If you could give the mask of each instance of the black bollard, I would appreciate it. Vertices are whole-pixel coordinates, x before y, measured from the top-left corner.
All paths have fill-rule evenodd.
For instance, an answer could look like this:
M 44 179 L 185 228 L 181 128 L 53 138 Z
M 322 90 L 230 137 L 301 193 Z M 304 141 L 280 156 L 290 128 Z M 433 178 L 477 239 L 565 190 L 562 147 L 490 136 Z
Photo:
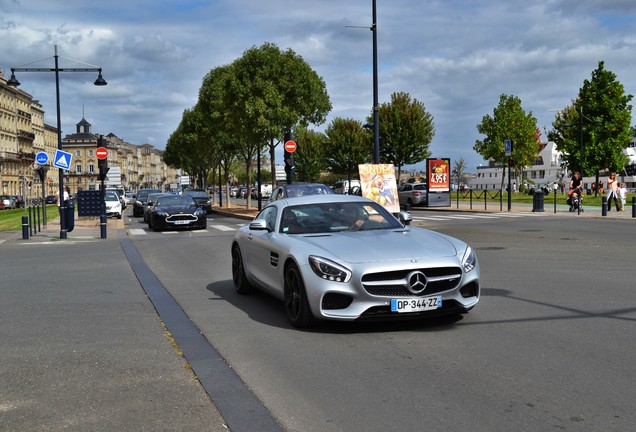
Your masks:
M 602 216 L 607 216 L 608 204 L 607 200 L 607 196 L 603 196 L 602 199 Z
M 633 196 L 632 199 L 632 218 L 636 218 L 636 196 Z
M 29 239 L 29 221 L 27 216 L 22 216 L 22 239 Z
M 107 237 L 107 223 L 106 216 L 104 215 L 100 215 L 100 238 L 102 239 L 106 239 Z

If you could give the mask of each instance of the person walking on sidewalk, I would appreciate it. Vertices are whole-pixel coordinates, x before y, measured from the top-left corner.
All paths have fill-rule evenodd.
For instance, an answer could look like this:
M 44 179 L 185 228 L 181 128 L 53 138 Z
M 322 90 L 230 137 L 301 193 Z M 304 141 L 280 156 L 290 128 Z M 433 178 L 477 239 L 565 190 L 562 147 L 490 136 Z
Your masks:
M 623 211 L 623 207 L 618 195 L 618 183 L 616 177 L 616 173 L 612 172 L 608 179 L 608 190 L 607 201 L 608 211 L 610 211 L 612 206 L 612 199 L 614 200 L 616 211 Z

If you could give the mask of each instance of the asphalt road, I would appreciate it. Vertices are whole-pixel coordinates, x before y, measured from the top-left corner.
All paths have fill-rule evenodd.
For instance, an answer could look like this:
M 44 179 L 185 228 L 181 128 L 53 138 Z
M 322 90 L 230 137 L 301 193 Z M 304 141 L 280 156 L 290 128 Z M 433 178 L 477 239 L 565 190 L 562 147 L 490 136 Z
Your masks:
M 634 367 L 636 316 L 632 262 L 636 252 L 633 221 L 544 215 L 422 221 L 425 226 L 463 239 L 476 247 L 482 270 L 482 298 L 477 307 L 463 318 L 403 323 L 323 323 L 308 331 L 295 330 L 287 324 L 281 303 L 265 295 L 238 296 L 232 288 L 229 250 L 234 228 L 245 221 L 213 216 L 207 232 L 148 233 L 136 219 L 127 227 L 130 240 L 157 277 L 219 353 L 286 431 L 403 431 L 407 430 L 482 431 L 626 431 L 634 429 L 633 402 L 636 398 Z

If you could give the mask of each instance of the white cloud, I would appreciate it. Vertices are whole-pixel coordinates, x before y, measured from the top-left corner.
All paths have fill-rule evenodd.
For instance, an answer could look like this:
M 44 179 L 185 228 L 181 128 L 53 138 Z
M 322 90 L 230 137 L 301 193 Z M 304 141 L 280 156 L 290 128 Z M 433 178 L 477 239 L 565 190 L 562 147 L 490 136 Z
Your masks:
M 92 74 L 66 74 L 61 77 L 63 128 L 66 133 L 73 132 L 84 105 L 96 132 L 115 134 L 133 143 L 149 142 L 161 149 L 180 121 L 183 110 L 195 104 L 202 78 L 213 68 L 234 61 L 249 47 L 272 41 L 283 49 L 290 48 L 303 57 L 325 80 L 334 109 L 330 116 L 350 117 L 363 121 L 372 109 L 372 53 L 371 4 L 367 0 L 304 2 L 289 0 L 177 0 L 170 2 L 113 0 L 105 4 L 92 5 L 82 0 L 53 1 L 45 0 L 0 1 L 0 66 L 6 74 L 10 67 L 42 59 L 52 65 L 53 45 L 58 44 L 60 56 L 100 66 L 109 86 L 94 87 Z M 475 125 L 496 106 L 502 93 L 520 96 L 524 108 L 536 116 L 540 126 L 550 127 L 556 109 L 569 104 L 601 59 L 616 74 L 628 93 L 636 93 L 634 49 L 636 44 L 636 3 L 631 0 L 546 0 L 538 3 L 516 0 L 396 0 L 378 2 L 379 103 L 387 101 L 393 92 L 404 91 L 421 101 L 434 116 L 437 133 L 431 146 L 435 156 L 463 157 L 472 168 L 482 160 L 471 148 L 479 137 Z M 52 77 L 20 73 L 21 88 L 43 102 L 47 123 L 55 123 L 55 97 Z

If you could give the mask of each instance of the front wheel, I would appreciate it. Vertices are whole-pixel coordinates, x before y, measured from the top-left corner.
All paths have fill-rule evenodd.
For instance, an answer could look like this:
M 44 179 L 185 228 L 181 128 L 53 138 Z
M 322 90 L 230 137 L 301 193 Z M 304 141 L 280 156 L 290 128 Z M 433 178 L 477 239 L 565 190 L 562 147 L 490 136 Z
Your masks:
M 238 245 L 234 245 L 232 249 L 232 271 L 233 283 L 236 291 L 240 294 L 251 294 L 254 290 L 247 279 L 245 272 L 244 265 L 241 252 Z
M 302 279 L 300 272 L 295 264 L 291 264 L 285 271 L 284 300 L 285 310 L 289 321 L 294 327 L 301 328 L 309 326 L 313 321 L 314 318 L 310 309 L 305 288 Z

